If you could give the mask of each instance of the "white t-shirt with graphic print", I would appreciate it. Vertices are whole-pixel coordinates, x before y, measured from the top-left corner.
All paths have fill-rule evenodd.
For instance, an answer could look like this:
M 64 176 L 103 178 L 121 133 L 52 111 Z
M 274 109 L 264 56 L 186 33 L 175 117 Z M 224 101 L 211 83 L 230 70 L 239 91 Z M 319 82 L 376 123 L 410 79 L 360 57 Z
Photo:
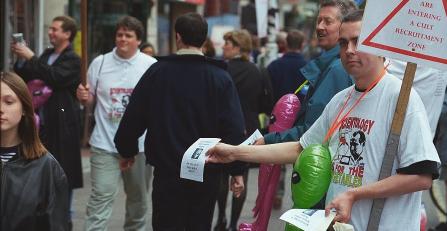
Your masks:
M 88 82 L 90 86 L 90 92 L 96 96 L 96 106 L 94 112 L 95 121 L 96 123 L 90 139 L 90 145 L 107 151 L 117 153 L 113 140 L 133 90 L 136 85 L 142 76 L 151 65 L 157 60 L 137 50 L 136 54 L 129 59 L 122 59 L 116 53 L 116 47 L 113 51 L 95 58 L 91 64 L 88 71 Z M 139 152 L 144 152 L 144 134 L 139 140 Z
M 358 187 L 376 182 L 378 178 L 384 155 L 387 141 L 402 81 L 387 73 L 379 83 L 370 91 L 341 124 L 331 137 L 329 147 L 332 158 L 332 180 L 327 194 L 326 203 L 330 202 L 339 194 L 346 191 L 350 188 Z M 417 162 L 427 160 L 439 162 L 438 156 L 432 141 L 430 128 L 423 104 L 416 92 L 412 89 L 410 97 L 397 155 L 395 159 L 392 174 L 396 174 L 396 169 L 406 167 Z M 416 192 L 387 198 L 380 222 L 379 230 L 406 231 L 418 231 L 420 219 L 421 192 Z M 316 143 L 321 143 L 333 121 L 343 105 L 354 85 L 336 94 L 326 107 L 321 116 L 305 134 L 301 137 L 300 142 L 303 148 Z M 350 223 L 358 230 L 366 230 L 373 200 L 360 200 L 353 205 Z M 362 93 L 354 90 L 350 99 L 342 115 L 347 112 Z

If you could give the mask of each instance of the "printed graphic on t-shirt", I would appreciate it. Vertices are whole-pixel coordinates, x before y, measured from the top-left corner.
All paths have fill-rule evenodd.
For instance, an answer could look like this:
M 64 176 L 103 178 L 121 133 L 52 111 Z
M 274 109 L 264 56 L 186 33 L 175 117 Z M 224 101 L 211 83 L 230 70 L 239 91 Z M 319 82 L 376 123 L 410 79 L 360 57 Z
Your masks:
M 109 93 L 111 100 L 111 108 L 109 112 L 108 113 L 108 118 L 113 122 L 120 122 L 121 119 L 124 113 L 126 108 L 129 103 L 131 94 L 132 94 L 133 88 L 111 88 Z
M 338 134 L 339 134 L 339 144 L 336 153 L 332 162 L 332 183 L 343 185 L 349 187 L 357 187 L 361 186 L 364 172 L 365 163 L 363 158 L 366 154 L 366 149 L 365 147 L 368 141 L 368 138 L 375 121 L 356 117 L 348 117 L 342 121 Z

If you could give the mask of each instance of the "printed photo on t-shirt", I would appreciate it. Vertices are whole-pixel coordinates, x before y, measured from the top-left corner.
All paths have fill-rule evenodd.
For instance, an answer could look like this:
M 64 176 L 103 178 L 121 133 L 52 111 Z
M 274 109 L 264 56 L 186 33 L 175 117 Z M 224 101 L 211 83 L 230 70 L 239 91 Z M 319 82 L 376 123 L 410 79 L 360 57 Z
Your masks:
M 349 187 L 358 187 L 362 185 L 363 176 L 366 163 L 364 159 L 366 149 L 365 147 L 368 141 L 369 135 L 375 122 L 372 120 L 354 117 L 348 117 L 342 121 L 341 125 L 338 132 L 339 144 L 336 153 L 332 162 L 332 183 L 343 185 Z
M 111 88 L 109 93 L 111 100 L 111 108 L 109 112 L 108 113 L 108 117 L 111 121 L 116 122 L 120 122 L 121 119 L 124 113 L 126 108 L 130 101 L 130 97 L 132 93 L 133 89 L 134 88 Z

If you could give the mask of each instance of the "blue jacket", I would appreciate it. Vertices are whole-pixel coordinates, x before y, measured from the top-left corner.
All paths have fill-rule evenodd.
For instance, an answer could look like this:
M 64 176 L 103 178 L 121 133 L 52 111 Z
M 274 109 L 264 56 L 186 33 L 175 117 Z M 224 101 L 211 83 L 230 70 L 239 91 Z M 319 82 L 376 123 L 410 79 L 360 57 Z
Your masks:
M 305 77 L 299 73 L 299 69 L 305 66 L 306 62 L 302 54 L 294 52 L 288 52 L 281 57 L 275 60 L 267 67 L 270 77 L 272 85 L 274 96 L 275 103 L 279 98 L 288 93 L 292 93 L 305 81 Z
M 309 81 L 310 86 L 306 98 L 302 103 L 300 112 L 298 114 L 294 127 L 281 133 L 278 132 L 270 133 L 264 136 L 265 142 L 267 144 L 296 141 L 304 134 L 322 113 L 326 105 L 336 93 L 352 85 L 353 81 L 352 79 L 342 66 L 339 55 L 339 45 L 325 52 L 315 59 L 310 61 L 307 65 L 300 69 L 300 74 Z

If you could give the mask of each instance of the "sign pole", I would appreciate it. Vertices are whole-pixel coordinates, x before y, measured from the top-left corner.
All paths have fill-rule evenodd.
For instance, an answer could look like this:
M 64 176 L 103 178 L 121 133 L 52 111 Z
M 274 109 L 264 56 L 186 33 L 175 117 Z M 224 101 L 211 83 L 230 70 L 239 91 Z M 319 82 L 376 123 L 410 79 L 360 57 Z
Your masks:
M 408 62 L 406 68 L 399 95 L 397 103 L 396 108 L 391 126 L 391 130 L 388 138 L 384 158 L 382 163 L 381 170 L 379 176 L 379 181 L 385 179 L 391 175 L 392 168 L 394 161 L 395 155 L 397 154 L 401 132 L 403 125 L 411 91 L 411 89 L 413 82 L 417 66 L 418 65 L 414 63 Z M 384 207 L 385 202 L 385 198 L 379 198 L 373 200 L 370 217 L 367 229 L 367 231 L 374 231 L 378 230 L 378 226 L 380 222 L 381 214 Z
M 87 76 L 86 78 L 87 72 L 88 61 L 87 46 L 87 34 L 88 30 L 87 25 L 87 0 L 81 0 L 81 33 L 82 31 L 81 38 L 81 83 L 85 86 L 87 82 Z
M 81 0 L 81 33 L 82 31 L 81 38 L 81 84 L 85 87 L 87 84 L 87 68 L 88 64 L 87 41 L 88 28 L 87 17 L 87 0 Z M 86 147 L 90 136 L 89 131 L 90 129 L 92 109 L 88 104 L 84 109 L 84 121 L 83 134 L 81 143 L 82 147 Z

